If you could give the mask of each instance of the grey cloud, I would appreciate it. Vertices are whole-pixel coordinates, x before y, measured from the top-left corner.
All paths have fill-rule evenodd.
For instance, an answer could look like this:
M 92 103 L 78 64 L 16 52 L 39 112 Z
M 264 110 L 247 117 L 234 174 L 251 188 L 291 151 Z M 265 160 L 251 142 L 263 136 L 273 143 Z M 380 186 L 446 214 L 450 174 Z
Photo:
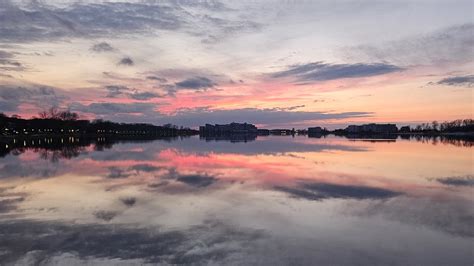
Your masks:
M 144 173 L 153 173 L 158 171 L 162 169 L 162 168 L 147 164 L 139 164 L 126 168 L 122 168 L 114 166 L 108 167 L 109 174 L 105 177 L 114 179 L 123 178 L 127 178 L 133 176 L 138 176 Z M 116 161 L 117 160 L 135 159 L 144 160 L 143 157 L 136 157 L 132 156 L 120 156 L 120 158 L 108 158 L 108 160 Z M 151 157 L 154 155 L 149 153 L 147 157 Z M 124 153 L 129 154 L 129 151 Z M 141 153 L 147 153 L 146 152 Z
M 112 220 L 114 218 L 119 214 L 118 212 L 110 211 L 98 211 L 94 213 L 94 216 L 98 219 L 108 222 Z
M 94 160 L 99 161 L 106 161 L 111 162 L 109 161 L 131 160 L 135 160 L 142 161 L 151 160 L 154 158 L 154 154 L 150 152 L 132 151 L 122 152 L 118 152 L 107 150 L 99 152 L 95 153 L 93 153 L 89 156 Z
M 146 78 L 149 80 L 155 80 L 161 83 L 167 82 L 167 79 L 165 78 L 160 77 L 156 76 L 147 76 Z
M 8 101 L 2 101 L 4 100 L 0 101 L 0 112 L 9 112 L 16 111 L 18 106 L 18 103 L 16 103 Z
M 19 87 L 8 86 L 2 85 L 4 86 L 0 86 L 0 97 L 5 100 L 12 101 L 29 98 L 33 93 L 32 91 L 26 88 L 18 86 Z
M 423 35 L 419 35 L 395 41 L 385 42 L 378 46 L 368 45 L 364 45 L 350 48 L 345 51 L 344 57 L 354 60 L 363 60 L 389 62 L 400 65 L 428 65 L 432 64 L 436 65 L 448 62 L 464 63 L 470 61 L 474 56 L 474 49 L 471 48 L 474 46 L 474 24 L 457 25 Z
M 433 179 L 440 183 L 445 185 L 454 186 L 465 186 L 467 187 L 474 186 L 474 176 L 468 175 L 470 176 L 457 176 L 440 178 Z
M 151 188 L 152 189 L 156 189 L 161 187 L 166 186 L 171 182 L 168 181 L 160 181 L 162 182 L 148 184 L 147 187 Z
M 436 84 L 441 85 L 455 86 L 459 86 L 470 87 L 468 88 L 474 87 L 474 75 L 468 75 L 466 76 L 457 76 L 445 78 L 437 82 L 436 83 Z
M 301 108 L 305 107 L 305 105 L 296 105 L 298 106 L 283 107 L 285 108 L 280 107 L 272 108 L 268 110 L 283 111 L 293 111 L 298 109 Z
M 65 8 L 58 8 L 51 6 L 42 5 L 30 6 L 30 9 L 26 9 L 7 2 L 2 4 L 0 11 L 0 39 L 19 42 L 68 37 L 90 37 L 107 35 L 112 36 L 117 33 L 144 32 L 147 28 L 166 29 L 178 29 L 182 23 L 174 11 L 163 5 L 152 5 L 137 3 L 115 3 L 111 2 L 107 3 L 91 4 L 72 4 Z
M 159 78 L 165 78 L 169 80 L 185 80 L 191 77 L 197 77 L 195 78 L 203 77 L 209 79 L 216 80 L 220 83 L 228 82 L 230 78 L 224 75 L 215 73 L 207 69 L 191 68 L 171 68 L 169 69 L 165 69 L 157 71 L 148 71 L 144 73 L 147 77 L 151 77 L 151 79 Z
M 158 167 L 148 164 L 138 164 L 130 167 L 130 170 L 134 170 L 138 172 L 154 172 L 162 169 L 160 168 L 162 167 Z
M 0 70 L 7 71 L 22 71 L 26 69 L 22 64 L 15 59 L 14 60 L 15 55 L 14 53 L 1 50 L 0 51 Z
M 113 166 L 108 168 L 109 172 L 110 173 L 106 176 L 109 178 L 115 179 L 120 178 L 126 178 L 132 175 L 133 174 L 128 173 L 127 171 L 117 167 L 116 167 Z
M 4 199 L 0 198 L 0 214 L 5 213 L 9 213 L 17 209 L 17 204 L 22 202 L 26 199 L 23 197 L 9 197 L 11 198 Z
M 155 104 L 147 103 L 130 103 L 126 104 L 120 103 L 102 102 L 104 103 L 92 103 L 88 105 L 84 105 L 79 103 L 73 103 L 69 106 L 72 111 L 78 111 L 86 113 L 90 113 L 100 115 L 109 116 L 113 116 L 118 114 L 141 113 L 151 115 L 154 113 Z
M 474 211 L 471 200 L 466 198 L 456 196 L 454 192 L 447 197 L 440 199 L 437 195 L 430 197 L 413 197 L 405 196 L 393 198 L 387 201 L 367 202 L 366 206 L 361 205 L 357 206 L 353 205 L 348 206 L 347 213 L 364 216 L 381 216 L 390 220 L 429 227 L 437 231 L 445 232 L 456 236 L 472 238 L 474 235 L 472 228 L 474 221 Z
M 197 77 L 189 78 L 176 83 L 174 84 L 179 88 L 187 89 L 200 90 L 205 90 L 210 88 L 216 85 L 213 81 L 206 77 L 201 77 Z
M 163 192 L 170 193 L 187 193 L 192 191 L 194 192 L 198 190 L 206 188 L 220 181 L 217 177 L 209 175 L 205 173 L 199 173 L 185 174 L 181 173 L 172 167 L 157 167 L 147 164 L 139 164 L 126 168 L 122 168 L 114 166 L 108 167 L 109 174 L 105 177 L 114 179 L 123 178 L 127 178 L 133 176 L 141 176 L 149 174 L 155 178 L 158 178 L 162 181 L 166 181 L 166 185 L 159 186 L 153 188 L 160 188 Z M 124 202 L 124 204 L 128 204 Z
M 17 110 L 18 105 L 22 103 L 29 103 L 40 108 L 49 108 L 53 106 L 57 106 L 66 98 L 63 96 L 57 95 L 56 90 L 50 87 L 42 86 L 36 86 L 34 85 L 26 87 L 27 86 L 20 86 L 0 85 L 0 102 L 4 102 L 3 107 L 7 108 L 7 110 L 0 109 L 0 111 L 12 111 Z
M 131 82 L 142 81 L 141 79 L 129 77 L 125 75 L 122 75 L 118 73 L 107 71 L 102 72 L 102 73 L 105 78 L 117 81 L 124 82 Z
M 301 108 L 305 107 L 305 105 L 300 105 L 296 106 L 293 106 L 286 108 L 287 110 L 291 111 Z
M 220 84 L 231 84 L 232 80 L 227 76 L 223 74 L 218 74 L 206 69 L 178 68 L 174 69 L 166 69 L 158 71 L 151 71 L 145 72 L 147 79 L 156 80 L 161 84 L 157 85 L 162 89 L 168 92 L 169 95 L 173 96 L 178 91 L 182 90 L 201 91 L 205 91 L 209 89 L 217 89 L 216 86 Z M 171 82 L 165 83 L 168 81 L 173 81 Z
M 9 78 L 13 78 L 13 76 L 8 74 L 0 73 L 0 77 Z
M 106 97 L 113 98 L 114 98 L 126 92 L 130 91 L 130 89 L 128 87 L 119 85 L 109 85 L 105 87 L 108 92 L 106 96 Z
M 49 87 L 39 87 L 38 90 L 39 94 L 42 95 L 49 95 L 47 96 L 55 95 L 56 93 L 54 89 Z
M 162 95 L 151 92 L 138 92 L 137 90 L 129 88 L 129 87 L 121 85 L 109 85 L 104 88 L 108 91 L 107 92 L 106 97 L 111 98 L 115 98 L 118 96 L 123 95 L 136 100 L 148 100 L 154 98 L 160 98 L 164 96 Z
M 256 31 L 260 30 L 263 26 L 262 24 L 254 21 L 242 19 L 236 20 L 231 20 L 222 18 L 214 17 L 210 15 L 199 16 L 199 22 L 203 24 L 209 31 L 205 32 L 198 31 L 193 34 L 195 34 L 203 37 L 204 38 L 200 41 L 205 44 L 211 44 L 216 43 L 225 38 L 233 34 L 241 32 L 249 32 Z
M 14 54 L 10 52 L 5 52 L 7 51 L 0 50 L 0 59 L 6 59 L 13 58 Z
M 9 189 L 13 189 L 15 187 L 0 187 L 0 214 L 11 214 L 12 212 L 16 212 L 18 209 L 18 205 L 22 202 L 27 198 L 28 194 L 25 193 L 15 192 Z
M 202 224 L 179 230 L 159 230 L 162 228 L 141 228 L 117 224 L 113 226 L 102 224 L 80 224 L 17 219 L 13 221 L 0 221 L 0 250 L 6 251 L 0 254 L 0 261 L 9 264 L 20 264 L 26 253 L 32 255 L 29 262 L 35 265 L 48 263 L 52 257 L 64 254 L 74 254 L 84 263 L 89 263 L 96 257 L 102 263 L 108 259 L 117 259 L 110 262 L 133 260 L 151 264 L 180 265 L 194 264 L 203 265 L 218 263 L 225 265 L 232 264 L 230 258 L 251 252 L 255 247 L 256 241 L 265 237 L 262 231 L 258 230 L 234 227 L 218 221 L 207 221 Z M 106 220 L 110 218 L 113 214 L 105 216 Z M 99 212 L 99 220 L 104 216 Z
M 214 177 L 206 175 L 196 174 L 192 174 L 190 175 L 180 175 L 177 179 L 177 181 L 182 182 L 194 187 L 206 187 L 212 184 L 218 180 Z
M 160 87 L 166 91 L 167 91 L 169 96 L 174 96 L 177 91 L 182 90 L 192 90 L 197 92 L 204 91 L 214 88 L 218 84 L 213 81 L 209 78 L 204 76 L 195 76 L 190 78 L 186 78 L 173 84 L 161 84 Z M 188 74 L 196 74 L 200 73 L 201 74 L 206 71 L 182 70 L 173 70 L 175 69 L 167 71 L 171 78 L 181 77 Z M 222 78 L 222 76 L 214 75 L 215 77 Z
M 126 198 L 121 198 L 120 200 L 125 206 L 130 207 L 134 206 L 135 205 L 137 200 L 136 199 L 135 197 L 130 197 Z
M 219 182 L 219 180 L 216 176 L 210 175 L 206 173 L 186 173 L 186 174 L 179 172 L 176 168 L 171 167 L 164 169 L 167 171 L 163 171 L 155 176 L 155 178 L 159 178 L 160 182 L 151 184 L 147 187 L 165 193 L 176 194 L 195 193 L 208 191 L 211 189 L 219 189 L 223 187 L 221 186 L 227 184 L 224 182 Z
M 101 42 L 101 43 L 94 44 L 90 49 L 92 51 L 100 53 L 103 52 L 111 52 L 115 50 L 109 43 L 105 42 Z
M 395 197 L 401 195 L 402 193 L 386 189 L 373 187 L 353 185 L 342 185 L 326 183 L 302 182 L 295 187 L 276 186 L 275 189 L 287 193 L 293 197 L 311 200 L 321 200 L 334 198 L 347 199 L 355 199 L 359 200 L 368 199 L 385 199 Z
M 132 66 L 134 65 L 134 61 L 129 57 L 125 57 L 121 59 L 117 64 L 119 65 Z
M 320 62 L 313 62 L 313 63 L 290 65 L 286 70 L 270 74 L 272 78 L 284 78 L 289 77 L 294 79 L 299 82 L 304 82 L 325 81 L 339 79 L 368 77 L 386 74 L 389 73 L 402 71 L 404 69 L 393 65 L 381 63 L 366 64 L 362 63 L 354 64 L 331 64 Z
M 156 93 L 150 92 L 136 92 L 128 95 L 133 99 L 138 100 L 146 100 L 154 98 L 160 98 L 164 96 Z
M 218 40 L 236 32 L 258 29 L 259 24 L 245 19 L 226 19 L 210 16 L 217 10 L 229 13 L 235 13 L 235 10 L 223 8 L 216 8 L 217 5 L 208 5 L 207 1 L 195 3 L 184 1 L 163 2 L 159 1 L 144 1 L 128 3 L 122 2 L 107 2 L 85 3 L 71 2 L 61 7 L 43 4 L 37 0 L 26 8 L 8 1 L 1 1 L 0 6 L 0 40 L 6 41 L 25 42 L 77 37 L 82 38 L 102 37 L 106 36 L 115 37 L 119 34 L 156 34 L 156 30 L 182 30 L 186 33 L 206 39 L 212 35 Z
M 31 163 L 29 164 L 25 164 L 19 161 L 8 163 L 3 165 L 0 169 L 0 178 L 24 177 L 29 177 L 42 178 L 54 176 L 58 171 L 58 166 L 56 165 L 45 164 L 40 162 Z

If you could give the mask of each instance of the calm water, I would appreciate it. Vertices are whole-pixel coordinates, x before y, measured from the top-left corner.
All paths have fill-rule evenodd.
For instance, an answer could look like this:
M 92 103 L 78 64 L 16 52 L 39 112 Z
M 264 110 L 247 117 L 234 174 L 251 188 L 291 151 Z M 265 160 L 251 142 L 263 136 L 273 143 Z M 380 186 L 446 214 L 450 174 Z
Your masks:
M 0 159 L 0 264 L 53 264 L 60 265 L 89 264 L 140 265 L 144 264 L 287 265 L 473 265 L 474 205 L 473 147 L 468 143 L 408 140 L 352 140 L 336 137 L 319 138 L 272 136 L 245 141 L 206 141 L 195 137 L 180 139 L 113 143 L 104 138 L 90 142 L 74 139 L 64 139 L 61 147 L 58 140 L 39 139 L 32 143 L 9 145 Z

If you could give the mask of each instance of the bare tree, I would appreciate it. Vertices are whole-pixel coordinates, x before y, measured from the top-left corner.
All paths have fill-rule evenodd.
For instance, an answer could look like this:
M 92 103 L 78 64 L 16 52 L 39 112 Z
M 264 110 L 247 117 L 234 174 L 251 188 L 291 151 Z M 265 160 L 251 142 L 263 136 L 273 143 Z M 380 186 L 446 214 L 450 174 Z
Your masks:
M 78 119 L 79 118 L 78 114 L 70 111 L 71 110 L 61 111 L 59 110 L 55 107 L 51 107 L 51 108 L 47 110 L 39 112 L 39 117 L 43 119 L 52 119 L 68 121 L 74 121 Z
M 78 118 L 78 114 L 68 110 L 66 111 L 59 112 L 59 114 L 58 115 L 61 120 L 68 121 L 76 121 Z
M 44 119 L 50 118 L 49 117 L 49 113 L 46 111 L 42 111 L 38 113 L 39 117 L 39 118 Z

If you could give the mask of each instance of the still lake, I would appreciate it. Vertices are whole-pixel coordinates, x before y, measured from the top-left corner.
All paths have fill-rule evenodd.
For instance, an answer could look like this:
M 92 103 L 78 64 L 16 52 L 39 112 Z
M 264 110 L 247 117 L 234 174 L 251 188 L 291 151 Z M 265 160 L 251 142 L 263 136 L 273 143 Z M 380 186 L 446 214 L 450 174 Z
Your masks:
M 0 159 L 0 265 L 79 265 L 86 264 L 135 265 L 152 264 L 239 265 L 474 265 L 474 208 L 473 143 L 462 141 L 442 141 L 438 139 L 353 139 L 331 136 L 317 138 L 282 136 L 268 136 L 245 140 L 204 140 L 196 136 L 169 140 L 137 141 L 110 141 L 103 137 L 85 143 L 75 138 L 55 139 L 41 138 L 15 146 L 8 140 Z

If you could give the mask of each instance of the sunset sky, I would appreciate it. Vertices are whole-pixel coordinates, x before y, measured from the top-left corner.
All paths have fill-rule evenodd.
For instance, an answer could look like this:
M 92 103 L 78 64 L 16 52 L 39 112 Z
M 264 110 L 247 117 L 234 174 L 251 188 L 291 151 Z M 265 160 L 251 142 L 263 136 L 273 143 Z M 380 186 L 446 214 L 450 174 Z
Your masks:
M 99 118 L 122 122 L 170 123 L 193 127 L 208 123 L 250 122 L 262 127 L 290 127 L 301 128 L 318 125 L 334 128 L 369 122 L 392 122 L 400 125 L 473 117 L 474 59 L 474 1 L 439 1 L 311 1 L 307 0 L 237 1 L 144 1 L 40 0 L 18 1 L 0 0 L 0 111 L 9 115 L 17 114 L 27 118 L 53 106 L 77 112 L 85 119 Z

